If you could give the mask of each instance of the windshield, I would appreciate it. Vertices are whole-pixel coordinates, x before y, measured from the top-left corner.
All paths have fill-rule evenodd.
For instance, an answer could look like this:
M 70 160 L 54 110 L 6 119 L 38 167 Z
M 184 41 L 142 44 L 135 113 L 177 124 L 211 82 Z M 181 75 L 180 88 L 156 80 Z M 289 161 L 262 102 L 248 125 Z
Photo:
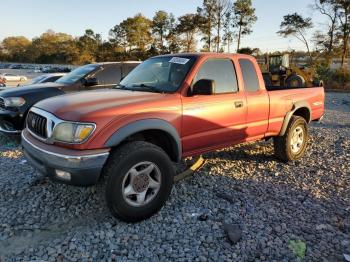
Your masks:
M 282 58 L 281 56 L 278 56 L 274 57 L 270 57 L 270 65 L 273 66 L 281 66 L 282 64 Z
M 46 78 L 46 76 L 42 75 L 40 76 L 38 76 L 32 79 L 28 82 L 25 84 L 28 85 L 35 84 L 40 82 L 42 80 Z
M 94 70 L 99 66 L 97 65 L 89 64 L 91 65 L 87 65 L 79 67 L 66 75 L 57 80 L 56 82 L 64 84 L 72 84 L 76 82 L 81 79 Z
M 135 90 L 166 93 L 175 92 L 181 85 L 195 61 L 195 57 L 189 57 L 168 56 L 164 57 L 157 57 L 149 59 L 144 62 L 138 66 L 128 75 L 123 79 L 117 87 L 122 89 Z

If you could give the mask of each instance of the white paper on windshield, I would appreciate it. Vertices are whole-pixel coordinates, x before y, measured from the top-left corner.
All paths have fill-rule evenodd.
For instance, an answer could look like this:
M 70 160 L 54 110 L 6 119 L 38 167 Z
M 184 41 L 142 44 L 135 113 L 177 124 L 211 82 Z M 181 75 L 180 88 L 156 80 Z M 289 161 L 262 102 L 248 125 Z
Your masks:
M 174 57 L 168 62 L 173 63 L 185 65 L 190 59 L 178 57 Z

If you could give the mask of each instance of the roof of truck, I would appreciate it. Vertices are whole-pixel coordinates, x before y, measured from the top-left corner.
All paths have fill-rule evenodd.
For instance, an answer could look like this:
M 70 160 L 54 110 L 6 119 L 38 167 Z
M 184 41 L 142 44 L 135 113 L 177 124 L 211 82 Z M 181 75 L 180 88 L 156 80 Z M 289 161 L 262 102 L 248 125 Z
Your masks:
M 139 64 L 142 62 L 140 61 L 119 61 L 117 62 L 101 62 L 93 63 L 91 64 L 98 65 L 103 65 L 118 64 L 123 64 L 121 63 L 127 64 L 125 63 L 130 64 Z
M 230 53 L 225 53 L 207 52 L 194 52 L 192 53 L 182 53 L 168 54 L 156 56 L 157 57 L 164 57 L 173 56 L 190 57 L 204 57 L 202 56 L 211 57 L 216 57 L 221 56 L 225 57 L 232 56 L 240 56 L 244 57 L 245 56 L 249 56 L 244 54 Z

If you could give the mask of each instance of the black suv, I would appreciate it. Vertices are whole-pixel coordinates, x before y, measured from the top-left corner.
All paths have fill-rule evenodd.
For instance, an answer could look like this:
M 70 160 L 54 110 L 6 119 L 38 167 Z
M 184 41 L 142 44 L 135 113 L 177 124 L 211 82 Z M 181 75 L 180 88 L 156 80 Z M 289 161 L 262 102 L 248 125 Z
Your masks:
M 140 63 L 138 62 L 111 62 L 109 63 L 99 63 L 86 65 L 79 67 L 68 74 L 62 77 L 55 82 L 51 83 L 36 84 L 4 90 L 0 92 L 0 132 L 12 136 L 18 137 L 25 125 L 25 118 L 30 108 L 36 103 L 47 98 L 65 94 L 70 92 L 74 92 L 98 89 L 103 89 L 112 87 L 116 85 L 133 69 Z

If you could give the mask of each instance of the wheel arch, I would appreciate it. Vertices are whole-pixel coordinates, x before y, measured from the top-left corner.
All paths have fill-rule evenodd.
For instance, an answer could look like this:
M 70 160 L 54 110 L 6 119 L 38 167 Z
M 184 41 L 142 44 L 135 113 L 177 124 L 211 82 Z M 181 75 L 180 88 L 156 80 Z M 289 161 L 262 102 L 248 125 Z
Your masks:
M 279 134 L 279 136 L 283 136 L 285 133 L 287 129 L 289 123 L 292 116 L 299 116 L 304 118 L 307 123 L 310 123 L 311 119 L 311 108 L 307 102 L 305 101 L 299 101 L 295 103 L 294 102 L 292 110 L 287 113 L 284 119 L 281 130 Z
M 164 120 L 158 119 L 147 119 L 143 120 L 139 120 L 126 125 L 119 129 L 111 135 L 109 139 L 105 142 L 105 146 L 110 148 L 116 147 L 122 143 L 126 141 L 138 140 L 143 141 L 147 141 L 152 143 L 162 148 L 168 155 L 172 161 L 179 162 L 182 156 L 182 149 L 181 140 L 177 131 L 175 127 L 168 122 Z

